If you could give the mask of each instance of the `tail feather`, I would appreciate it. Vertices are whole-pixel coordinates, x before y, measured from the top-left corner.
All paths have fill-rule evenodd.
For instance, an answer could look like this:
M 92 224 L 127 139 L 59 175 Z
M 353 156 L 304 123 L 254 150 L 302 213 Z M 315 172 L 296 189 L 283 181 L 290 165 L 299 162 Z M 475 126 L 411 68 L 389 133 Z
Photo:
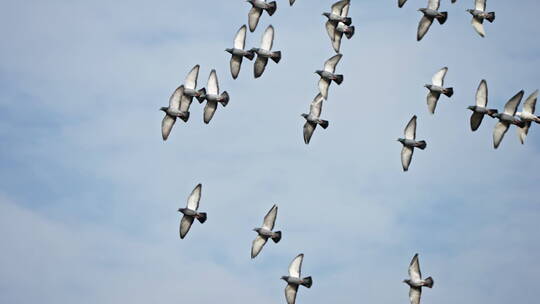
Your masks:
M 434 284 L 434 279 L 433 281 L 432 277 L 429 277 L 425 279 L 426 286 L 425 284 L 425 286 L 429 288 L 432 288 Z
M 227 106 L 227 105 L 229 101 L 229 95 L 227 91 L 225 91 L 220 95 L 220 99 L 219 101 L 224 107 Z
M 207 213 L 203 212 L 199 213 L 198 212 L 197 219 L 201 224 L 202 224 L 206 222 L 207 218 Z
M 350 26 L 348 32 L 347 30 L 344 34 L 346 35 L 347 39 L 351 39 L 354 35 L 355 31 L 355 27 L 354 26 Z
M 419 143 L 421 144 L 417 147 L 420 148 L 422 150 L 424 150 L 427 146 L 427 145 L 426 141 L 420 141 Z
M 244 56 L 244 57 L 251 61 L 252 60 L 253 60 L 255 55 L 254 52 L 250 51 L 245 55 Z
M 303 281 L 302 285 L 308 288 L 311 288 L 313 281 L 311 276 L 309 277 L 303 278 L 302 281 Z
M 183 115 L 180 116 L 180 120 L 181 118 L 184 122 L 188 122 L 190 116 L 190 112 L 188 111 L 186 112 L 184 112 Z
M 335 75 L 336 78 L 334 80 L 335 83 L 339 85 L 342 83 L 344 78 L 343 79 L 343 75 Z
M 488 20 L 491 24 L 495 19 L 495 12 L 489 12 L 486 18 L 486 20 Z
M 344 21 L 345 21 L 344 24 L 347 24 L 345 25 L 350 26 L 352 23 L 352 18 L 350 17 L 346 17 Z
M 438 22 L 442 25 L 446 22 L 448 17 L 448 13 L 446 12 L 442 12 L 441 11 L 440 16 L 437 17 Z
M 329 122 L 326 120 L 321 120 L 319 123 L 320 126 L 324 129 L 325 129 L 329 126 Z
M 450 88 L 446 88 L 444 91 L 444 95 L 446 95 L 448 97 L 452 97 L 454 93 L 454 91 L 452 87 Z
M 273 235 L 272 240 L 276 243 L 278 243 L 281 239 L 282 235 L 281 231 L 276 231 L 278 232 L 274 232 L 274 237 Z
M 497 115 L 498 111 L 497 109 L 488 109 L 488 115 L 493 118 L 496 113 Z
M 277 5 L 275 1 L 273 1 L 267 4 L 269 5 L 268 8 L 266 10 L 269 15 L 272 16 L 275 12 L 277 8 Z
M 199 102 L 200 103 L 201 103 L 205 100 L 206 96 L 206 89 L 204 88 L 200 88 L 202 89 L 198 90 L 199 96 L 196 97 Z
M 280 61 L 282 56 L 281 51 L 275 51 L 277 52 L 273 52 L 271 58 L 275 63 L 279 63 Z

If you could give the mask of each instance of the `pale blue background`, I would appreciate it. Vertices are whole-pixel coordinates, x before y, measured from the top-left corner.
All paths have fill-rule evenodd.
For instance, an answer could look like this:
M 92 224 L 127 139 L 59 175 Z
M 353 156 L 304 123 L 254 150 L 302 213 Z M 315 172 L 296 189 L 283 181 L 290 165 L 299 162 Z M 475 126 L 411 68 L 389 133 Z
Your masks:
M 497 152 L 492 147 L 493 120 L 486 119 L 478 132 L 470 132 L 467 106 L 473 104 L 475 91 L 482 77 L 489 82 L 490 106 L 499 108 L 521 88 L 528 94 L 539 87 L 539 1 L 488 1 L 489 9 L 497 12 L 496 22 L 485 26 L 489 37 L 482 39 L 472 29 L 468 12 L 474 2 L 461 0 L 453 5 L 443 0 L 442 8 L 450 13 L 445 26 L 435 24 L 421 43 L 416 43 L 416 27 L 426 1 L 411 0 L 400 10 L 394 0 L 353 1 L 350 13 L 358 30 L 354 39 L 342 42 L 343 59 L 337 70 L 346 76 L 342 87 L 332 86 L 322 116 L 331 122 L 328 130 L 317 130 L 309 146 L 303 145 L 301 116 L 317 92 L 315 71 L 333 54 L 321 14 L 329 9 L 331 1 L 300 0 L 291 8 L 282 0 L 274 17 L 263 16 L 256 32 L 248 35 L 247 46 L 258 46 L 264 28 L 271 23 L 276 27 L 275 49 L 284 52 L 279 66 L 270 62 L 265 75 L 255 82 L 252 77 L 252 63 L 246 61 L 238 81 L 230 77 L 227 49 L 239 27 L 246 22 L 250 5 L 242 1 L 59 1 L 3 0 L 0 11 L 0 232 L 0 303 L 285 303 L 282 276 L 294 255 L 305 252 L 304 273 L 315 277 L 312 290 L 301 289 L 297 303 L 408 303 L 407 286 L 401 283 L 412 255 L 419 251 L 423 273 L 435 277 L 435 288 L 424 292 L 423 303 L 538 303 L 540 203 L 537 178 L 540 171 L 540 127 L 534 125 L 524 146 L 520 145 L 513 127 Z M 220 108 L 209 126 L 202 123 L 202 107 L 194 102 L 190 124 L 177 123 L 168 142 L 161 142 L 160 125 L 163 113 L 159 111 L 194 64 L 201 64 L 200 84 L 205 86 L 210 70 L 216 67 L 221 86 L 232 95 L 228 108 Z M 274 202 L 280 206 L 277 227 L 284 232 L 281 244 L 269 244 L 255 261 L 248 259 L 253 232 Z M 179 208 L 197 183 L 204 183 L 201 209 L 210 215 L 207 224 L 195 225 L 185 241 L 178 240 Z M 418 115 L 418 138 L 428 140 L 428 150 L 416 152 L 410 172 L 402 173 L 397 139 L 413 113 Z M 448 65 L 447 83 L 457 91 L 452 99 L 442 98 L 435 116 L 428 115 L 423 86 L 438 69 Z

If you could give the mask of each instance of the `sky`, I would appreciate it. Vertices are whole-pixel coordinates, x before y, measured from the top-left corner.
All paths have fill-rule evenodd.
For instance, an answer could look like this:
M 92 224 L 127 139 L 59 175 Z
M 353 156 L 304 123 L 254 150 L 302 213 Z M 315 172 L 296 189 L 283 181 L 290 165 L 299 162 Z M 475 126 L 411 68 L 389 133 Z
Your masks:
M 508 99 L 523 88 L 527 96 L 539 87 L 537 72 L 540 67 L 540 20 L 536 17 L 540 5 L 537 0 L 511 1 L 489 1 L 487 9 L 497 12 L 495 23 L 486 25 L 487 36 L 484 40 L 473 31 L 467 10 L 474 1 L 441 2 L 450 19 L 442 26 L 435 24 L 420 43 L 416 41 L 416 28 L 426 1 L 411 0 L 400 10 L 395 0 L 352 1 L 350 12 L 357 30 L 354 38 L 342 41 L 343 58 L 336 70 L 346 78 L 341 86 L 332 85 L 321 117 L 330 121 L 328 130 L 317 129 L 308 147 L 302 142 L 303 117 L 317 91 L 317 71 L 334 52 L 323 26 L 332 1 L 297 1 L 293 7 L 280 0 L 274 16 L 263 15 L 255 33 L 248 33 L 247 47 L 258 47 L 264 29 L 271 23 L 275 28 L 274 50 L 282 50 L 282 62 L 269 64 L 261 79 L 253 79 L 253 63 L 245 61 L 237 81 L 230 77 L 228 49 L 238 28 L 246 23 L 250 5 L 242 1 L 141 1 L 25 1 L 3 0 L 0 12 L 0 142 L 0 230 L 4 236 L 0 246 L 0 303 L 217 303 L 286 303 L 281 279 L 294 256 L 304 252 L 303 274 L 313 276 L 313 288 L 300 288 L 296 303 L 408 303 L 408 287 L 403 283 L 411 257 L 418 251 L 423 274 L 435 278 L 435 288 L 423 292 L 422 303 L 538 303 L 540 200 L 537 195 L 540 166 L 540 128 L 532 126 L 525 145 L 520 144 L 513 126 L 497 151 L 491 146 L 494 121 L 486 118 L 477 133 L 469 131 L 470 106 L 481 78 L 489 85 L 489 106 L 501 109 Z M 219 107 L 209 126 L 202 122 L 202 106 L 193 102 L 189 124 L 177 123 L 167 143 L 161 140 L 160 125 L 169 96 L 195 64 L 200 64 L 199 87 L 205 86 L 211 69 L 217 69 L 220 87 L 232 97 L 227 108 Z M 269 243 L 255 260 L 250 259 L 250 245 L 265 214 L 275 202 L 279 207 L 276 228 L 284 232 L 280 244 Z M 200 210 L 209 213 L 205 225 L 195 223 L 185 240 L 178 239 L 179 212 L 197 183 L 203 183 Z M 418 115 L 417 137 L 428 142 L 427 150 L 416 151 L 409 172 L 401 171 L 399 138 L 412 115 Z M 441 97 L 435 116 L 427 113 L 425 83 L 442 67 L 449 66 L 446 83 L 456 91 L 452 98 Z

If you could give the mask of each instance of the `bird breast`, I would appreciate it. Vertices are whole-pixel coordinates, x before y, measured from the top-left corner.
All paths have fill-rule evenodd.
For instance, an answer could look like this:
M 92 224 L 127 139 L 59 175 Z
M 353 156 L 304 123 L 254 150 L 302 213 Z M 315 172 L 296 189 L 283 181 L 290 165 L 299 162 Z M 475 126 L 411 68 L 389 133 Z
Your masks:
M 425 9 L 423 12 L 426 17 L 434 18 L 438 16 L 439 16 L 439 12 L 435 10 L 429 9 Z
M 192 210 L 187 208 L 184 209 L 180 211 L 185 215 L 190 216 L 196 216 L 198 214 L 197 211 Z
M 272 56 L 272 52 L 270 50 L 258 49 L 257 53 L 259 56 L 266 57 L 270 57 Z
M 271 237 L 275 234 L 273 232 L 264 228 L 260 228 L 260 230 L 258 232 L 259 235 L 265 237 Z
M 184 95 L 192 97 L 196 97 L 200 95 L 199 94 L 196 90 L 193 89 L 195 88 L 188 88 L 184 87 Z

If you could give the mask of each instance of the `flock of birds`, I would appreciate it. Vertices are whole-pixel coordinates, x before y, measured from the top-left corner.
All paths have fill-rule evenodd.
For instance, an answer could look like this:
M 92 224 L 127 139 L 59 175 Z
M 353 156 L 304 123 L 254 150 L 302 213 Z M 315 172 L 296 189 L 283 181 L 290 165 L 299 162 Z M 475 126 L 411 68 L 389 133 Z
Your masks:
M 328 99 L 330 85 L 333 82 L 339 85 L 343 82 L 343 75 L 335 74 L 336 67 L 343 55 L 339 53 L 343 34 L 349 39 L 353 37 L 355 29 L 349 16 L 350 0 L 342 0 L 332 4 L 330 12 L 322 13 L 327 19 L 325 26 L 336 54 L 325 62 L 323 69 L 315 72 L 321 77 L 318 84 L 319 92 L 311 103 L 309 114 L 301 114 L 306 121 L 303 128 L 304 143 L 308 145 L 317 125 L 325 129 L 329 126 L 328 121 L 320 119 L 323 101 Z M 538 93 L 538 89 L 526 99 L 521 113 L 517 111 L 525 92 L 521 90 L 507 102 L 502 112 L 487 107 L 488 99 L 488 89 L 486 80 L 482 80 L 476 92 L 476 104 L 467 108 L 473 112 L 470 121 L 471 130 L 476 131 L 480 126 L 485 115 L 498 119 L 493 134 L 494 148 L 498 148 L 505 134 L 512 124 L 517 126 L 519 139 L 523 143 L 533 122 L 540 124 L 540 118 L 534 114 Z M 169 101 L 169 106 L 160 108 L 166 113 L 162 123 L 162 140 L 167 140 L 177 119 L 188 122 L 190 114 L 189 109 L 194 97 L 201 103 L 206 102 L 203 119 L 206 124 L 210 122 L 219 104 L 225 107 L 229 101 L 229 95 L 225 90 L 221 94 L 216 71 L 211 71 L 206 88 L 197 89 L 197 82 L 200 66 L 196 65 L 188 74 L 184 83 L 174 91 Z M 259 48 L 244 49 L 248 26 L 244 25 L 237 31 L 232 48 L 224 50 L 231 54 L 230 67 L 232 78 L 236 79 L 240 72 L 243 59 L 253 60 L 257 56 L 254 65 L 254 77 L 258 78 L 262 76 L 270 59 L 277 64 L 281 58 L 281 52 L 272 50 L 275 32 L 273 26 L 269 25 L 263 33 L 261 44 Z M 275 204 L 265 216 L 261 227 L 252 229 L 258 234 L 252 243 L 251 252 L 252 259 L 258 256 L 269 239 L 276 243 L 282 239 L 282 231 L 274 231 L 278 208 Z M 177 209 L 183 214 L 180 224 L 180 239 L 185 238 L 195 220 L 203 224 L 207 219 L 207 214 L 198 210 L 201 197 L 202 185 L 198 184 L 189 196 L 186 208 Z M 311 277 L 302 277 L 301 271 L 304 255 L 299 253 L 290 264 L 287 275 L 280 278 L 287 282 L 285 296 L 288 304 L 294 304 L 299 286 L 311 287 L 313 282 Z M 415 114 L 408 123 L 404 131 L 404 137 L 397 140 L 403 144 L 401 155 L 403 170 L 408 171 L 413 156 L 414 148 L 425 149 L 427 145 L 426 140 L 416 141 L 417 116 Z M 444 81 L 449 68 L 443 67 L 433 77 L 431 83 L 424 86 L 428 89 L 427 104 L 429 113 L 434 114 L 441 95 L 451 98 L 454 92 L 453 87 L 444 87 Z M 409 278 L 403 281 L 410 286 L 409 297 L 411 304 L 419 304 L 421 295 L 422 287 L 432 288 L 434 283 L 431 277 L 422 280 L 417 253 L 409 265 Z M 446 12 L 439 12 L 440 0 L 428 0 L 427 8 L 419 9 L 423 14 L 418 27 L 417 40 L 420 41 L 426 34 L 435 19 L 443 25 L 449 16 Z M 250 32 L 255 31 L 264 11 L 271 17 L 278 7 L 275 1 L 269 2 L 265 0 L 247 0 L 252 6 L 248 15 L 248 24 Z M 484 38 L 483 20 L 494 22 L 495 13 L 486 11 L 486 0 L 474 0 L 475 9 L 466 10 L 473 15 L 472 26 Z M 398 0 L 398 6 L 402 7 L 408 0 Z M 289 0 L 291 7 L 296 0 Z

